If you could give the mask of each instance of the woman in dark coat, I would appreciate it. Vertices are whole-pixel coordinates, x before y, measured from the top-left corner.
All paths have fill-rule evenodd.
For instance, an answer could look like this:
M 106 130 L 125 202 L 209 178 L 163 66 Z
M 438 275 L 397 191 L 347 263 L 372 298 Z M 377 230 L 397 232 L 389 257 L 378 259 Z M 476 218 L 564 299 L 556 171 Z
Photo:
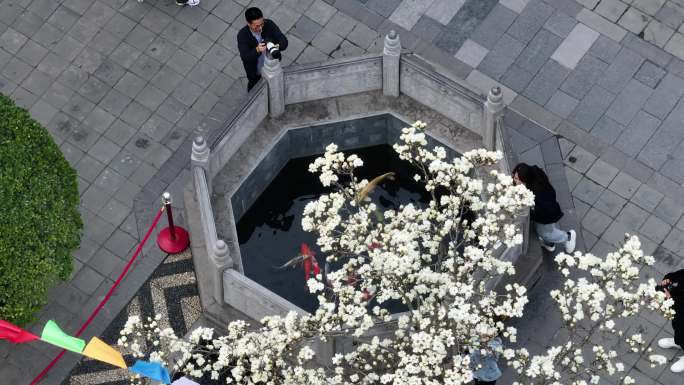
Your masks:
M 554 189 L 551 185 L 545 172 L 539 167 L 535 165 L 531 166 L 524 163 L 519 163 L 513 170 L 512 176 L 516 184 L 522 183 L 535 194 L 535 204 L 531 211 L 531 220 L 534 222 L 535 228 L 544 248 L 549 251 L 554 251 L 556 243 L 563 243 L 565 247 L 565 253 L 571 253 L 574 251 L 576 243 L 576 233 L 574 230 L 564 231 L 559 229 L 557 223 L 563 215 L 563 213 L 556 199 L 556 193 Z

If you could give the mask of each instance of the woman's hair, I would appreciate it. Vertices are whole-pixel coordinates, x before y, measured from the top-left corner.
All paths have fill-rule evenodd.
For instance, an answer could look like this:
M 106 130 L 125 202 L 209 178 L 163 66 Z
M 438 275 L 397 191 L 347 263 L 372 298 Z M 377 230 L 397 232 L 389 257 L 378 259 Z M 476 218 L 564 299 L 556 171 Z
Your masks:
M 541 168 L 535 165 L 531 166 L 524 163 L 518 163 L 513 170 L 513 174 L 517 174 L 521 182 L 534 193 L 536 193 L 553 189 L 546 174 Z

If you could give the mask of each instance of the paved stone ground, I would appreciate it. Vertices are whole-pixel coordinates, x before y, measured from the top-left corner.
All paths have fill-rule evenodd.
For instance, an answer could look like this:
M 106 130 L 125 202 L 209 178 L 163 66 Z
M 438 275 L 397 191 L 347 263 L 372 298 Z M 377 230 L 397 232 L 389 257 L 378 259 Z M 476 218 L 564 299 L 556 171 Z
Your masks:
M 144 319 L 160 314 L 162 318 L 159 322 L 161 328 L 171 327 L 179 335 L 185 335 L 199 318 L 202 310 L 191 254 L 189 250 L 180 254 L 168 256 L 153 273 L 149 280 L 139 289 L 129 304 L 123 309 L 119 313 L 99 336 L 103 341 L 115 346 L 120 336 L 119 332 L 125 324 L 130 315 L 136 315 Z M 64 381 L 62 385 L 92 385 L 106 383 L 112 385 L 123 385 L 130 384 L 129 372 L 95 360 L 83 358 Z M 123 351 L 124 357 L 128 365 L 132 365 L 136 360 L 130 352 Z
M 210 131 L 221 111 L 244 95 L 243 72 L 235 45 L 235 33 L 243 24 L 241 13 L 248 4 L 259 6 L 286 31 L 291 42 L 283 63 L 304 63 L 381 49 L 381 36 L 393 28 L 400 33 L 403 46 L 439 63 L 484 91 L 496 84 L 503 85 L 505 100 L 515 110 L 557 135 L 568 186 L 587 250 L 601 254 L 612 248 L 626 231 L 640 234 L 646 250 L 657 255 L 656 276 L 681 266 L 684 253 L 684 158 L 680 155 L 684 131 L 680 126 L 684 113 L 684 71 L 681 0 L 581 0 L 237 0 L 203 0 L 198 8 L 179 8 L 170 0 L 131 1 L 121 0 L 0 0 L 0 92 L 8 94 L 48 128 L 78 173 L 85 229 L 72 280 L 52 292 L 50 304 L 40 313 L 40 322 L 52 317 L 73 333 L 110 285 L 158 207 L 159 192 L 167 188 L 179 191 L 189 152 L 186 140 L 192 131 Z M 34 376 L 53 355 L 30 344 L 10 348 L 0 344 L 0 375 L 15 384 Z M 88 333 L 98 334 L 145 281 L 163 257 L 151 244 L 103 317 Z M 537 131 L 523 124 L 511 134 L 528 147 L 518 155 L 521 160 L 544 165 L 545 151 Z M 678 384 L 665 367 L 655 371 L 637 364 L 632 370 L 641 383 Z M 672 332 L 662 320 L 645 314 L 639 322 L 649 339 Z M 59 383 L 76 361 L 63 359 L 45 383 Z M 526 325 L 553 333 L 554 323 L 534 318 Z M 538 288 L 539 308 L 544 308 L 543 295 L 553 283 L 547 279 Z

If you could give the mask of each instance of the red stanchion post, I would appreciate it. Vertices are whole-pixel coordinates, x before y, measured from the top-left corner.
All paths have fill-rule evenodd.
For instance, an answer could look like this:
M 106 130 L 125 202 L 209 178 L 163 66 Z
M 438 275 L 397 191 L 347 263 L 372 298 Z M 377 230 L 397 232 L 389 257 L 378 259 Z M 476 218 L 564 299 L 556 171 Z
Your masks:
M 184 251 L 189 245 L 189 236 L 187 231 L 183 228 L 174 224 L 171 203 L 171 196 L 168 192 L 164 192 L 162 196 L 162 201 L 165 207 L 167 213 L 168 223 L 168 227 L 161 230 L 157 239 L 157 243 L 161 250 L 170 254 L 175 254 Z

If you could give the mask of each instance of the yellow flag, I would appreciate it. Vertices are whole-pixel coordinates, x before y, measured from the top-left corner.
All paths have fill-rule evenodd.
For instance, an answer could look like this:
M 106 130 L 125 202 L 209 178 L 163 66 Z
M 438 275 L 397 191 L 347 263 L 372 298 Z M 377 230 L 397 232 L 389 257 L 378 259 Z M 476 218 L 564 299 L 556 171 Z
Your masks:
M 120 352 L 116 350 L 101 340 L 96 337 L 92 337 L 92 338 L 83 351 L 82 354 L 90 358 L 105 362 L 118 367 L 126 369 L 127 366 Z

